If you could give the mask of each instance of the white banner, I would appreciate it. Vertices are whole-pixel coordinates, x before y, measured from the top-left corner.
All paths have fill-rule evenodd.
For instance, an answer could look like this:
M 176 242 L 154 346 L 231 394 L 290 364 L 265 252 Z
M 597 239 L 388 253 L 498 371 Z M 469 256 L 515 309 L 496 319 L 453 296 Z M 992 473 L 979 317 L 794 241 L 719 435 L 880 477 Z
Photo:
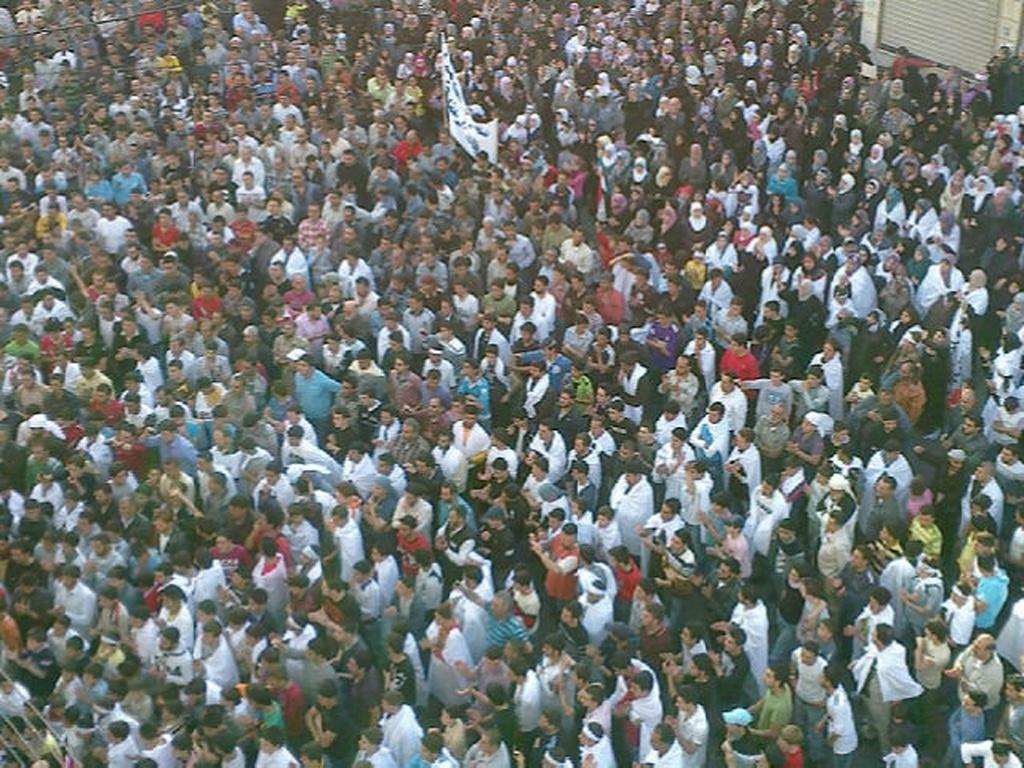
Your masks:
M 443 85 L 449 130 L 454 140 L 475 159 L 483 151 L 493 165 L 497 163 L 498 137 L 498 124 L 496 120 L 485 123 L 477 121 L 473 116 L 466 101 L 463 90 L 452 63 L 448 43 L 443 41 L 441 55 L 442 85 Z

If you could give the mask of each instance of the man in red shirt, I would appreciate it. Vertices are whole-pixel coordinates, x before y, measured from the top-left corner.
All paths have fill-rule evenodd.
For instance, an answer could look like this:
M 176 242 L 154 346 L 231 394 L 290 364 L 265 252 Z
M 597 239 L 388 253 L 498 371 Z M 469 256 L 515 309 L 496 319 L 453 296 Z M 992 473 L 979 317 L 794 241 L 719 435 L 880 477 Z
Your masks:
M 124 417 L 124 405 L 113 397 L 112 388 L 105 382 L 97 386 L 89 405 L 89 409 L 94 417 L 99 417 L 109 426 L 115 426 L 121 422 Z
M 666 610 L 663 604 L 651 602 L 641 614 L 640 654 L 642 659 L 653 668 L 658 668 L 663 661 L 663 654 L 672 654 L 678 650 L 678 646 L 675 636 L 669 632 L 665 621 Z
M 721 373 L 730 372 L 740 381 L 747 381 L 761 378 L 760 366 L 754 355 L 749 352 L 745 335 L 737 334 L 731 338 L 729 347 L 723 355 L 721 362 Z M 748 397 L 752 398 L 757 395 L 753 389 L 747 392 Z
M 239 544 L 233 541 L 222 533 L 216 537 L 215 543 L 210 552 L 213 559 L 219 561 L 228 579 L 240 566 L 250 570 L 254 562 L 249 552 Z
M 398 550 L 401 554 L 403 575 L 415 576 L 417 572 L 415 557 L 416 552 L 422 550 L 432 555 L 432 549 L 431 544 L 427 537 L 417 531 L 417 521 L 415 517 L 408 515 L 399 520 L 399 525 L 397 530 L 396 545 Z
M 595 303 L 598 312 L 608 325 L 617 326 L 622 322 L 625 314 L 625 302 L 621 293 L 614 287 L 611 272 L 606 272 L 601 275 L 598 287 L 595 291 Z
M 291 738 L 299 739 L 303 738 L 305 725 L 304 720 L 306 707 L 303 694 L 299 685 L 295 682 L 289 681 L 282 665 L 276 665 L 268 672 L 267 688 L 279 703 L 284 721 L 286 731 Z
M 163 208 L 158 215 L 156 223 L 152 226 L 151 233 L 151 248 L 154 253 L 161 254 L 173 248 L 180 234 L 180 232 L 174 224 L 171 216 L 169 210 Z
M 211 283 L 204 283 L 200 290 L 200 295 L 195 298 L 192 303 L 193 317 L 197 319 L 210 319 L 223 308 L 223 301 L 218 294 L 215 286 Z
M 393 156 L 398 164 L 398 169 L 400 173 L 404 174 L 409 161 L 417 159 L 422 152 L 423 148 L 417 133 L 413 130 L 409 130 L 406 134 L 404 139 L 397 144 L 392 152 Z
M 236 217 L 229 226 L 235 238 L 228 246 L 229 252 L 238 253 L 247 253 L 254 244 L 257 226 L 255 222 L 248 217 L 248 209 L 244 206 L 240 206 L 236 212 Z
M 619 546 L 612 549 L 610 553 L 617 589 L 614 604 L 614 615 L 616 620 L 623 621 L 628 620 L 630 613 L 635 590 L 642 578 L 641 570 L 637 565 L 626 547 Z

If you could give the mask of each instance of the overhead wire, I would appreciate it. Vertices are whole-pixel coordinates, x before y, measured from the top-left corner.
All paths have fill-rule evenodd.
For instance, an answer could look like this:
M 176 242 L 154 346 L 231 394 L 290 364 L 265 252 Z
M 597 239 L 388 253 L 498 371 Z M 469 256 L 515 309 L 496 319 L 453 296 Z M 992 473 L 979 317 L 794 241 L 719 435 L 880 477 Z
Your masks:
M 102 25 L 119 23 L 123 21 L 130 21 L 159 12 L 166 12 L 190 7 L 191 3 L 180 2 L 168 4 L 143 12 L 96 20 L 87 20 L 59 27 L 42 28 L 24 32 L 17 32 L 13 34 L 0 35 L 0 41 L 45 35 L 47 36 L 89 27 L 98 27 Z

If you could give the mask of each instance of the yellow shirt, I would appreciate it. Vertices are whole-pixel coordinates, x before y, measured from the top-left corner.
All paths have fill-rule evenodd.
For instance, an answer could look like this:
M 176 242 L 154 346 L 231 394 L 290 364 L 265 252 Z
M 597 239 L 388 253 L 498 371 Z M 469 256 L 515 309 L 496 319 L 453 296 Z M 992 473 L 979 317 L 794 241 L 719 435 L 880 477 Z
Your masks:
M 961 577 L 969 576 L 972 572 L 975 558 L 975 541 L 976 535 L 973 531 L 968 536 L 958 558 L 958 566 Z
M 942 541 L 942 533 L 938 527 L 934 522 L 927 526 L 922 524 L 919 517 L 915 517 L 912 521 L 909 530 L 909 539 L 921 542 L 925 556 L 931 559 L 937 558 L 941 555 Z

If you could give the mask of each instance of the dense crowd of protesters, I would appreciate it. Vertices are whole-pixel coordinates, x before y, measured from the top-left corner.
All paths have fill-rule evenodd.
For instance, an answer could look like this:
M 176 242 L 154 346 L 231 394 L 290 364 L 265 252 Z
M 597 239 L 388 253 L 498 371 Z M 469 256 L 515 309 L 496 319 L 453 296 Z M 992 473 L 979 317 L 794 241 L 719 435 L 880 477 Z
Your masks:
M 0 279 L 0 743 L 5 764 L 136 768 L 590 768 L 1019 766 L 1024 749 L 1024 563 L 1022 157 L 1024 59 L 1001 50 L 985 72 L 963 76 L 902 54 L 880 71 L 859 44 L 860 4 L 852 0 L 611 0 L 607 3 L 341 3 L 20 2 L 0 9 L 0 200 L 2 260 Z M 500 123 L 499 162 L 467 155 L 447 133 L 437 64 L 443 35 L 476 117 Z

